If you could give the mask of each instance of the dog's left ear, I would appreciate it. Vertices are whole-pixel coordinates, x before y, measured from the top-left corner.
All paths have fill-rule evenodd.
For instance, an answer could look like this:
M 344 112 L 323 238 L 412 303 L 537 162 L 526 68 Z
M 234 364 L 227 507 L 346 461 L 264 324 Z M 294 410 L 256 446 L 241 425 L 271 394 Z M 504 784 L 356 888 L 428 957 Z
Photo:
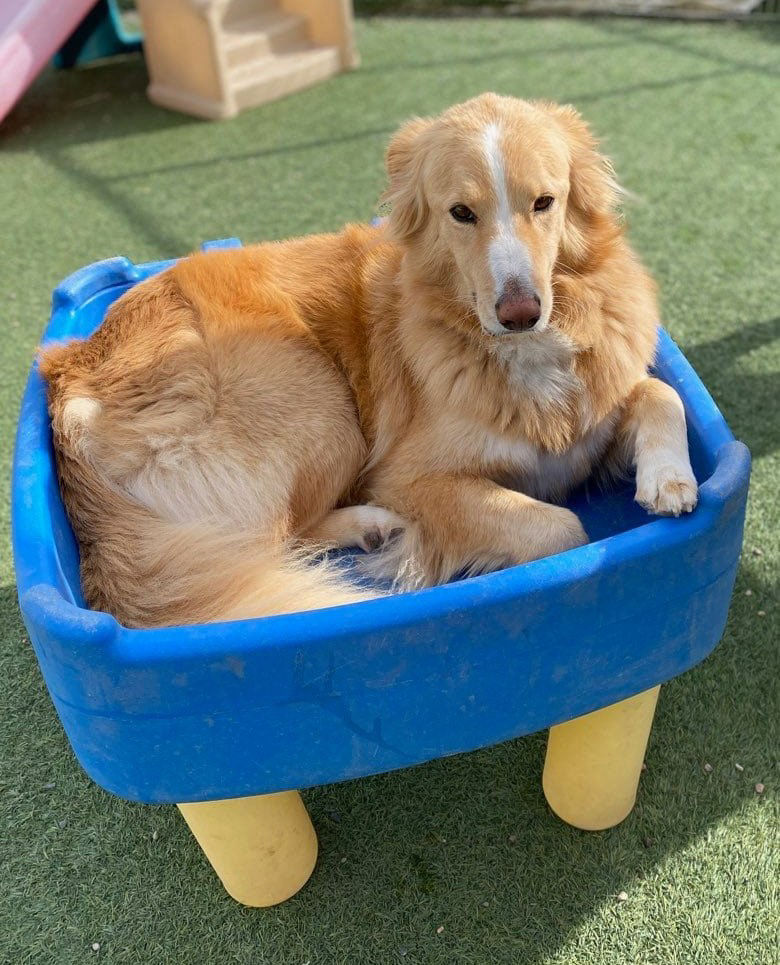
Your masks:
M 623 192 L 617 180 L 611 161 L 598 150 L 598 142 L 579 113 L 570 105 L 561 106 L 549 104 L 547 108 L 561 127 L 570 149 L 570 186 L 564 242 L 565 253 L 576 263 L 587 259 L 594 245 L 605 240 L 607 236 L 614 237 L 619 231 L 617 207 Z
M 386 156 L 386 166 L 389 178 L 389 184 L 381 199 L 382 203 L 390 204 L 388 220 L 389 232 L 397 241 L 409 240 L 424 224 L 427 214 L 427 205 L 423 189 L 424 134 L 434 123 L 428 119 L 414 118 L 403 125 L 391 139 Z

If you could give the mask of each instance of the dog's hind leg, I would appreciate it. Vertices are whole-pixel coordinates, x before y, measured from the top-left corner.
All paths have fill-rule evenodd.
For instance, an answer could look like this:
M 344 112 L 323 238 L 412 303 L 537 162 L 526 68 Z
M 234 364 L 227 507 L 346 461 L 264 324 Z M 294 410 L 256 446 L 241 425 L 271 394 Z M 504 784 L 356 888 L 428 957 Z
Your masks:
M 366 447 L 348 383 L 307 332 L 282 315 L 219 319 L 196 316 L 165 277 L 127 293 L 92 338 L 44 350 L 40 367 L 49 384 L 49 404 L 62 493 L 82 551 L 82 580 L 88 600 L 136 627 L 218 619 L 232 619 L 318 605 L 312 595 L 289 594 L 294 572 L 303 576 L 300 586 L 310 585 L 299 558 L 286 552 L 286 544 L 344 500 L 366 458 Z M 216 558 L 223 573 L 238 561 L 227 582 L 211 578 Z M 356 598 L 327 589 L 318 600 Z
M 390 579 L 401 589 L 414 589 L 446 582 L 458 574 L 475 574 L 552 555 L 586 543 L 587 537 L 576 515 L 564 507 L 555 506 L 503 487 L 489 480 L 454 474 L 429 474 L 392 491 L 386 488 L 376 496 L 412 521 L 401 537 L 383 548 L 383 552 L 365 560 L 366 574 L 378 579 Z

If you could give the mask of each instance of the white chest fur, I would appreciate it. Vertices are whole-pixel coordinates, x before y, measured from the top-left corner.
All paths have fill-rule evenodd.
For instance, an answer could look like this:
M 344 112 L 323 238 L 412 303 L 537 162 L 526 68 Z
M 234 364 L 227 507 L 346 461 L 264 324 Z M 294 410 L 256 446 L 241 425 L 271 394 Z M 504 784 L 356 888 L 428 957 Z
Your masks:
M 580 382 L 573 369 L 574 345 L 565 334 L 548 327 L 544 332 L 529 332 L 519 336 L 497 337 L 490 346 L 492 356 L 502 369 L 510 388 L 529 395 L 542 406 L 554 408 L 563 405 L 580 387 Z
M 592 429 L 565 452 L 557 454 L 542 451 L 528 442 L 488 433 L 484 437 L 482 456 L 484 468 L 489 474 L 498 474 L 507 482 L 513 483 L 524 492 L 540 498 L 562 498 L 570 489 L 584 481 L 592 471 L 607 448 L 614 433 L 616 417 L 609 417 Z

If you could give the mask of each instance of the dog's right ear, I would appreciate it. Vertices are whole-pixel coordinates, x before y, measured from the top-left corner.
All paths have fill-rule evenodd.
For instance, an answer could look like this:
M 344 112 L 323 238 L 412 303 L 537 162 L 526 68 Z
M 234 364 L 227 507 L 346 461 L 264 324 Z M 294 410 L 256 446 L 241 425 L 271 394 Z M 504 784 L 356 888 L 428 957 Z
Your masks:
M 391 139 L 386 156 L 386 166 L 389 178 L 389 184 L 381 199 L 382 203 L 389 205 L 388 226 L 390 235 L 398 241 L 408 240 L 421 228 L 427 218 L 427 205 L 423 189 L 423 167 L 425 156 L 423 145 L 423 135 L 433 125 L 430 119 L 414 118 L 403 125 Z

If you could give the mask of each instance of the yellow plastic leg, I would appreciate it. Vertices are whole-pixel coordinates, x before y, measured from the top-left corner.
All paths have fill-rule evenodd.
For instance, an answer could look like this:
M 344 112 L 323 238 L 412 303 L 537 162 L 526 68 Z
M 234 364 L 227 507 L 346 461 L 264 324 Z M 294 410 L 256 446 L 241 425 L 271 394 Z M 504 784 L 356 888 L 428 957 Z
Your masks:
M 634 805 L 643 761 L 660 687 L 653 688 L 599 710 L 550 728 L 543 780 L 544 793 L 551 808 L 565 822 L 585 830 L 602 830 L 618 824 L 629 814 Z
M 317 838 L 309 816 L 298 791 L 277 793 L 217 801 L 178 804 L 181 813 L 225 888 L 236 901 L 254 907 L 268 907 L 284 901 L 300 890 L 309 878 L 315 866 L 318 848 Z

